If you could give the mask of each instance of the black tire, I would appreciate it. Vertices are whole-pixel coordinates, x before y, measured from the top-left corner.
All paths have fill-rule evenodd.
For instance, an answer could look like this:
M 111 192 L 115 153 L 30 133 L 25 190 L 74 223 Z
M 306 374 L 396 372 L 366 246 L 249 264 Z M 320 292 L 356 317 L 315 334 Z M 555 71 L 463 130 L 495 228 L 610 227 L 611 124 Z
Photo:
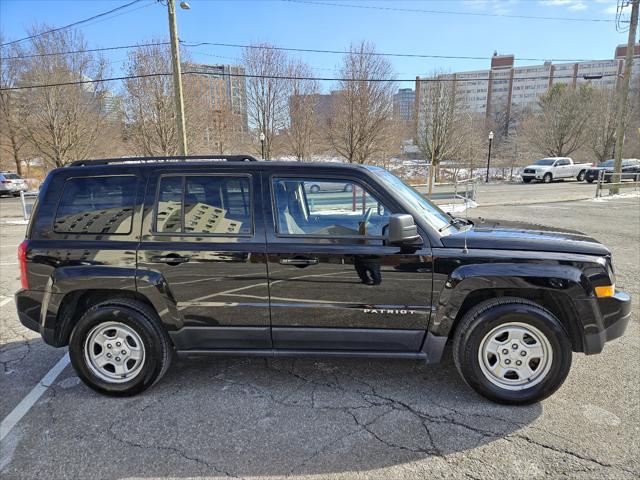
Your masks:
M 587 178 L 586 181 L 591 184 L 592 183 L 594 183 L 595 179 L 593 178 Z
M 580 182 L 584 181 L 586 173 L 587 172 L 583 170 L 582 172 L 581 170 L 576 178 L 578 182 Z
M 320 191 L 320 187 L 317 185 L 311 185 L 310 189 L 309 189 L 311 193 L 319 193 Z
M 543 182 L 546 183 L 551 183 L 553 179 L 553 177 L 551 173 L 545 173 L 543 177 Z
M 515 297 L 503 297 L 482 302 L 471 309 L 462 319 L 455 333 L 453 352 L 456 367 L 466 383 L 480 394 L 493 401 L 500 403 L 518 405 L 534 403 L 550 396 L 562 385 L 570 370 L 572 358 L 572 346 L 562 325 L 552 313 L 532 301 Z M 543 334 L 551 347 L 552 359 L 547 373 L 532 386 L 517 390 L 503 388 L 493 383 L 483 371 L 479 357 L 479 352 L 483 339 L 498 326 L 514 321 L 533 327 Z
M 523 183 L 530 183 L 532 179 L 530 178 L 524 178 L 522 179 Z
M 161 324 L 155 311 L 145 304 L 131 299 L 121 298 L 115 298 L 95 305 L 85 312 L 73 329 L 69 343 L 69 351 L 72 365 L 81 380 L 91 388 L 102 394 L 116 396 L 129 396 L 142 392 L 160 380 L 169 367 L 173 356 L 173 348 L 167 333 Z M 87 363 L 85 356 L 85 344 L 88 336 L 93 329 L 102 323 L 116 321 L 125 325 L 134 330 L 141 340 L 144 347 L 145 354 L 139 372 L 131 379 L 122 383 L 117 383 L 105 380 L 97 375 Z

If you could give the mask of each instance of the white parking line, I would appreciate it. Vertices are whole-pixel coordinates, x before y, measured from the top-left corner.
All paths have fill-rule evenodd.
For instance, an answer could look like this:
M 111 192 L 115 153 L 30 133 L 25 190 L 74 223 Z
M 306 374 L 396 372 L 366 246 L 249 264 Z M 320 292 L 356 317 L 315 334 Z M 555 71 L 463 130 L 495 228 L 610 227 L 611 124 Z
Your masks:
M 19 265 L 18 264 L 18 262 L 0 262 L 0 266 Z
M 12 297 L 8 297 L 1 300 L 0 301 L 0 307 L 4 306 L 12 300 Z
M 5 437 L 13 428 L 28 412 L 69 363 L 69 356 L 67 352 L 29 393 L 2 421 L 0 425 L 0 441 L 2 441 Z

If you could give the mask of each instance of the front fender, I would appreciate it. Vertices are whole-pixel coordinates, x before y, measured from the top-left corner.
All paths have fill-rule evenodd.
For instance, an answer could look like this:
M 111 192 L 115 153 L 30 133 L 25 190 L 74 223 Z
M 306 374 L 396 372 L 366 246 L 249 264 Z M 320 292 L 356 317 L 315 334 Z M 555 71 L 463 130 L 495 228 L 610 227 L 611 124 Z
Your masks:
M 564 295 L 569 300 L 587 298 L 588 282 L 581 269 L 568 265 L 559 265 L 520 263 L 489 263 L 487 264 L 473 264 L 461 266 L 452 271 L 434 300 L 435 308 L 429 327 L 429 333 L 438 336 L 449 336 L 461 307 L 470 294 L 479 290 L 510 291 L 527 290 L 546 291 Z

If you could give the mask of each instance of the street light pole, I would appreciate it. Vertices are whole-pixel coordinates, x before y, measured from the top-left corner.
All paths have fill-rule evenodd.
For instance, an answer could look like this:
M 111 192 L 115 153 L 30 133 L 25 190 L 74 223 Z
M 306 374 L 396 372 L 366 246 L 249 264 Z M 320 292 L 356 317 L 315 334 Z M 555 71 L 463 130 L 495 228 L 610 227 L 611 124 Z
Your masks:
M 167 0 L 169 24 L 171 47 L 173 76 L 177 131 L 179 154 L 185 156 L 188 154 L 185 121 L 183 91 L 182 86 L 180 56 L 175 10 L 175 4 L 174 0 Z M 181 2 L 179 6 L 183 9 L 190 9 L 189 5 L 185 2 Z
M 485 183 L 488 183 L 489 179 L 490 166 L 491 152 L 492 141 L 494 136 L 494 132 L 490 131 L 488 137 L 489 141 L 488 148 L 488 156 L 487 161 L 486 176 Z
M 260 132 L 260 136 L 259 136 L 261 144 L 261 154 L 263 161 L 265 158 L 265 141 L 266 137 L 264 133 L 265 132 Z

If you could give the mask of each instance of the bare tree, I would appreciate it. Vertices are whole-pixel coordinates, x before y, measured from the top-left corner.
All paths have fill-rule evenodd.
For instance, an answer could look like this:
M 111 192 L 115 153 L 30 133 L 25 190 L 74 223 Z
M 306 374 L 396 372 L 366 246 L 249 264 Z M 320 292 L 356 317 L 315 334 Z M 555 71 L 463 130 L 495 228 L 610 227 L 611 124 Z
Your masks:
M 288 80 L 273 77 L 287 77 L 288 71 L 288 61 L 286 55 L 280 50 L 272 49 L 272 45 L 264 43 L 245 48 L 243 55 L 243 62 L 247 76 L 247 112 L 250 125 L 265 136 L 264 145 L 264 153 L 265 159 L 269 159 L 273 156 L 276 137 L 286 127 L 288 104 Z M 256 145 L 256 150 L 260 152 L 260 145 Z
M 529 142 L 534 149 L 547 156 L 568 156 L 580 148 L 585 144 L 589 120 L 589 100 L 591 96 L 590 87 L 584 85 L 579 88 L 575 89 L 563 84 L 556 84 L 548 92 L 541 96 L 538 102 L 540 112 L 529 117 L 524 123 L 524 128 Z
M 333 114 L 329 122 L 328 136 L 332 148 L 349 163 L 366 163 L 376 156 L 384 154 L 386 132 L 389 127 L 393 112 L 393 104 L 392 99 L 395 86 L 392 66 L 386 58 L 375 55 L 375 48 L 373 44 L 362 41 L 359 45 L 350 47 L 349 52 L 344 56 L 340 76 L 345 80 L 339 81 L 339 91 L 335 93 L 335 100 L 333 104 Z
M 105 92 L 103 83 L 73 83 L 89 80 L 99 80 L 105 76 L 105 61 L 90 52 L 82 52 L 88 47 L 81 34 L 73 29 L 44 34 L 31 39 L 27 52 L 33 56 L 25 63 L 20 81 L 27 85 L 41 85 L 67 83 L 71 84 L 30 89 L 25 104 L 24 132 L 32 148 L 46 161 L 55 166 L 62 166 L 74 159 L 83 159 L 88 156 L 99 134 L 107 112 L 104 104 Z M 47 25 L 31 28 L 30 35 L 51 29 Z M 80 51 L 64 55 L 49 55 L 66 51 Z
M 22 176 L 22 154 L 27 141 L 23 128 L 24 122 L 24 93 L 19 90 L 0 91 L 0 149 L 11 157 L 18 174 Z M 23 49 L 14 43 L 9 49 L 5 50 L 0 49 L 0 88 L 9 88 L 19 86 L 22 64 L 21 59 L 7 58 L 21 56 Z M 0 43 L 4 43 L 1 34 Z
M 320 141 L 320 133 L 316 114 L 320 89 L 318 81 L 304 79 L 312 76 L 312 72 L 309 66 L 301 61 L 293 61 L 289 68 L 290 76 L 293 77 L 289 84 L 289 124 L 285 136 L 288 151 L 292 153 L 298 161 L 310 160 L 312 155 L 317 152 Z
M 614 89 L 607 90 L 603 89 L 596 89 L 591 94 L 591 98 L 589 102 L 589 113 L 588 134 L 586 137 L 586 142 L 587 146 L 597 161 L 598 162 L 608 159 L 613 158 L 615 143 L 615 136 L 617 112 L 617 104 Z
M 162 75 L 130 79 L 125 81 L 124 102 L 130 147 L 135 153 L 145 155 L 175 155 L 178 150 L 174 104 L 172 99 L 173 91 L 171 76 Z M 133 49 L 130 53 L 125 65 L 128 76 L 142 76 L 157 73 L 171 72 L 171 59 L 169 47 L 163 45 L 151 45 Z
M 422 99 L 418 116 L 418 132 L 417 137 L 419 150 L 431 164 L 429 179 L 429 193 L 431 195 L 434 173 L 442 160 L 456 160 L 458 156 L 464 154 L 463 149 L 465 142 L 465 122 L 463 116 L 463 99 L 458 95 L 456 82 L 441 75 L 434 75 L 430 81 L 420 83 L 421 90 L 420 95 Z

